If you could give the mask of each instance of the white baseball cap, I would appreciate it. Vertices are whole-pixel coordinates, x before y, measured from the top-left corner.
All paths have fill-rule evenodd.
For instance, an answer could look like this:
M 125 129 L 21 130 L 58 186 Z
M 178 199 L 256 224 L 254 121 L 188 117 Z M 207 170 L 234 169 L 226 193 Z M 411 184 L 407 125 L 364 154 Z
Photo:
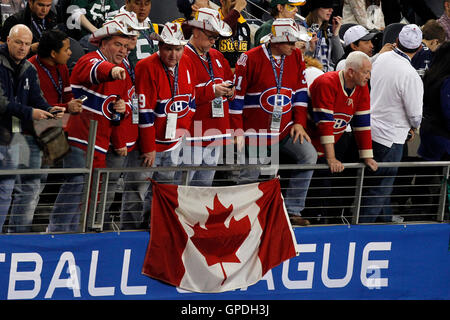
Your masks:
M 101 28 L 97 29 L 89 38 L 90 43 L 98 46 L 100 40 L 106 37 L 116 35 L 135 36 L 139 36 L 139 30 L 148 29 L 148 27 L 143 26 L 139 26 L 137 18 L 135 12 L 122 12 L 113 17 L 113 19 L 107 21 L 103 24 Z
M 152 34 L 152 36 L 154 36 L 156 40 L 164 42 L 165 44 L 177 46 L 181 45 L 183 46 L 187 44 L 188 40 L 185 40 L 181 27 L 181 25 L 177 23 L 167 22 L 164 26 L 162 30 L 160 35 L 156 33 Z
M 229 25 L 220 19 L 219 12 L 216 10 L 209 8 L 200 8 L 195 15 L 192 20 L 187 20 L 184 24 L 197 28 L 210 31 L 218 33 L 224 37 L 229 37 L 232 35 L 232 31 Z
M 344 34 L 343 38 L 344 42 L 344 45 L 347 46 L 356 41 L 360 40 L 367 41 L 372 39 L 375 35 L 375 33 L 370 33 L 366 28 L 361 25 L 357 25 L 350 27 Z
M 410 25 L 405 25 L 400 32 L 398 38 L 401 45 L 408 49 L 418 49 L 422 42 L 422 32 L 420 28 L 415 24 L 408 24 Z
M 289 42 L 303 41 L 307 42 L 311 40 L 311 36 L 307 32 L 306 28 L 301 28 L 293 19 L 287 18 L 281 18 L 274 20 L 272 26 L 271 33 L 261 38 L 261 44 L 269 41 L 272 43 Z

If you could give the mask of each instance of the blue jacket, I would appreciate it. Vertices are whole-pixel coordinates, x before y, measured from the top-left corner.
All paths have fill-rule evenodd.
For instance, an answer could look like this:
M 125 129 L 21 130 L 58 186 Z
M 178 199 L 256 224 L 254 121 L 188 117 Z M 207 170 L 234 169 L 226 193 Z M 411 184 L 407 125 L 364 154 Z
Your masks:
M 426 71 L 427 70 L 431 67 L 433 56 L 434 55 L 432 51 L 423 43 L 422 42 L 422 47 L 414 56 L 411 60 L 412 67 L 413 66 L 416 70 L 422 79 Z
M 14 80 L 14 70 L 9 59 L 9 53 L 6 43 L 0 46 L 0 129 L 3 133 L 2 144 L 9 144 L 8 139 L 5 139 L 5 133 L 11 133 L 12 121 L 12 116 L 17 117 L 21 121 L 22 131 L 29 132 L 34 132 L 32 116 L 32 108 L 39 108 L 47 111 L 52 108 L 44 98 L 41 90 L 37 72 L 34 66 L 27 60 L 23 60 L 19 65 L 18 77 Z

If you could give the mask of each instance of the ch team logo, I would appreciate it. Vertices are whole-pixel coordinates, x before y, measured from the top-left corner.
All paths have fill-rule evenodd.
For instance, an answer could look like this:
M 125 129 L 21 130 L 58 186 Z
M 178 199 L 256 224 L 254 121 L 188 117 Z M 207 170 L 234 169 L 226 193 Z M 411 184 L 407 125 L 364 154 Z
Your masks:
M 114 104 L 118 98 L 116 95 L 109 95 L 104 101 L 102 105 L 102 113 L 108 120 L 112 120 L 113 118 L 114 110 L 113 108 Z
M 171 99 L 166 103 L 165 108 L 165 113 L 166 115 L 170 113 L 177 113 L 177 118 L 181 118 L 185 116 L 189 113 L 189 108 L 190 96 L 188 95 L 178 95 Z
M 334 116 L 334 123 L 333 127 L 336 131 L 341 132 L 339 131 L 344 131 L 350 122 L 352 118 L 350 115 L 342 113 L 335 113 Z
M 281 106 L 283 109 L 283 114 L 284 114 L 290 111 L 292 107 L 291 100 L 292 94 L 292 90 L 284 88 L 280 88 L 280 93 L 277 94 L 277 88 L 270 88 L 262 93 L 260 97 L 260 105 L 265 112 L 272 114 L 275 106 Z

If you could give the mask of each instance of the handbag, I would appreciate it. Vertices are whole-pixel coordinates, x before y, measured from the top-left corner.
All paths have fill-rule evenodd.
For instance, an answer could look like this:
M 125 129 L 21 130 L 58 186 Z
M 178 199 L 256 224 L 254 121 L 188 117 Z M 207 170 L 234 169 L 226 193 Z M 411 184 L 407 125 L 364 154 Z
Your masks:
M 70 147 L 67 140 L 64 130 L 60 127 L 49 127 L 38 135 L 36 138 L 39 145 L 43 152 L 43 164 L 47 164 L 50 165 L 57 161 L 61 159 L 70 152 Z

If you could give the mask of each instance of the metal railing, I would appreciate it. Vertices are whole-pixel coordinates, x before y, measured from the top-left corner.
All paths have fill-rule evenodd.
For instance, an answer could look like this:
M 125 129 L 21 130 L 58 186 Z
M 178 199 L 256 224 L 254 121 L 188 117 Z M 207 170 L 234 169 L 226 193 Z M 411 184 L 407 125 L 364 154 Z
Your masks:
M 389 209 L 393 213 L 377 215 L 380 223 L 390 223 L 385 220 L 394 216 L 392 223 L 445 222 L 448 218 L 448 199 L 447 184 L 450 162 L 400 162 L 398 163 L 380 163 L 378 167 L 393 167 L 413 169 L 409 174 L 400 173 L 396 178 L 403 179 L 409 179 L 411 183 L 404 185 L 396 182 L 393 187 L 393 192 L 390 198 L 392 203 L 382 205 L 383 209 Z M 348 173 L 344 175 L 330 175 L 326 177 L 321 176 L 317 177 L 313 176 L 306 200 L 306 206 L 301 215 L 306 219 L 310 219 L 313 225 L 336 224 L 358 224 L 361 217 L 361 208 L 371 207 L 363 204 L 363 200 L 372 196 L 364 195 L 366 189 L 376 187 L 365 185 L 366 181 L 381 177 L 369 176 L 365 173 L 370 169 L 359 163 L 344 164 Z M 119 196 L 119 200 L 106 202 L 116 190 L 111 190 L 110 175 L 114 173 L 139 172 L 146 172 L 150 175 L 154 171 L 182 171 L 184 179 L 189 171 L 198 170 L 217 170 L 213 185 L 235 185 L 239 183 L 238 174 L 241 170 L 248 168 L 274 169 L 270 166 L 248 165 L 226 165 L 214 167 L 188 167 L 95 169 L 92 188 L 99 188 L 98 194 L 91 197 L 87 229 L 101 231 L 109 224 L 114 224 L 119 221 L 106 221 L 105 216 L 119 217 L 123 212 L 122 204 Z M 282 187 L 282 193 L 286 192 L 289 178 L 285 171 L 294 170 L 311 170 L 327 172 L 329 169 L 327 165 L 293 165 L 286 164 L 276 166 Z M 132 221 L 136 223 L 143 222 L 142 227 L 147 229 L 150 212 L 145 212 L 144 207 L 145 201 L 152 201 L 148 199 L 143 199 L 140 207 L 144 215 L 141 221 Z M 128 192 L 126 184 L 140 184 L 145 183 L 150 184 L 147 180 L 121 182 L 122 190 L 118 192 L 122 194 Z M 414 173 L 418 168 L 427 169 L 436 169 L 441 173 L 431 173 Z M 324 186 L 319 182 L 332 181 L 333 187 Z M 260 182 L 274 176 L 260 176 Z M 120 225 L 106 227 L 108 229 L 120 228 Z M 161 183 L 171 183 L 171 181 L 161 181 Z M 180 183 L 186 185 L 186 179 Z M 433 188 L 435 193 L 429 193 Z
M 125 194 L 130 191 L 133 184 L 150 183 L 146 180 L 132 181 L 122 178 L 124 174 L 135 172 L 151 173 L 157 171 L 178 171 L 183 173 L 180 184 L 186 184 L 189 171 L 216 170 L 213 186 L 235 185 L 240 183 L 239 174 L 242 169 L 258 168 L 264 171 L 272 171 L 271 175 L 259 177 L 260 182 L 279 175 L 283 194 L 287 192 L 290 170 L 314 170 L 302 214 L 303 218 L 310 220 L 311 225 L 338 224 L 359 224 L 364 216 L 363 211 L 369 207 L 364 201 L 375 196 L 365 194 L 369 188 L 385 188 L 370 185 L 370 180 L 380 177 L 371 175 L 369 169 L 361 163 L 346 163 L 343 174 L 330 174 L 326 164 L 308 165 L 281 164 L 276 166 L 258 165 L 222 165 L 214 167 L 105 168 L 92 169 L 94 151 L 93 144 L 96 131 L 96 123 L 92 123 L 91 127 L 89 148 L 86 153 L 86 163 L 84 167 L 72 169 L 67 168 L 0 170 L 0 177 L 7 175 L 40 175 L 45 178 L 29 232 L 47 232 L 48 219 L 51 215 L 55 199 L 64 180 L 64 176 L 72 174 L 81 174 L 85 176 L 81 200 L 78 213 L 80 218 L 75 232 L 84 232 L 126 229 L 119 219 L 124 214 L 122 201 Z M 379 168 L 394 167 L 399 168 L 389 201 L 380 206 L 383 212 L 379 214 L 376 223 L 409 223 L 427 222 L 441 223 L 449 220 L 448 182 L 450 162 L 400 162 L 396 163 L 379 163 Z M 135 201 L 138 209 L 134 214 L 140 218 L 135 223 L 140 226 L 132 229 L 144 229 L 148 228 L 150 198 L 141 198 Z M 9 215 L 3 228 L 3 233 L 7 233 L 11 225 Z M 174 181 L 161 181 L 161 183 L 171 183 Z M 11 207 L 15 206 L 13 200 Z

